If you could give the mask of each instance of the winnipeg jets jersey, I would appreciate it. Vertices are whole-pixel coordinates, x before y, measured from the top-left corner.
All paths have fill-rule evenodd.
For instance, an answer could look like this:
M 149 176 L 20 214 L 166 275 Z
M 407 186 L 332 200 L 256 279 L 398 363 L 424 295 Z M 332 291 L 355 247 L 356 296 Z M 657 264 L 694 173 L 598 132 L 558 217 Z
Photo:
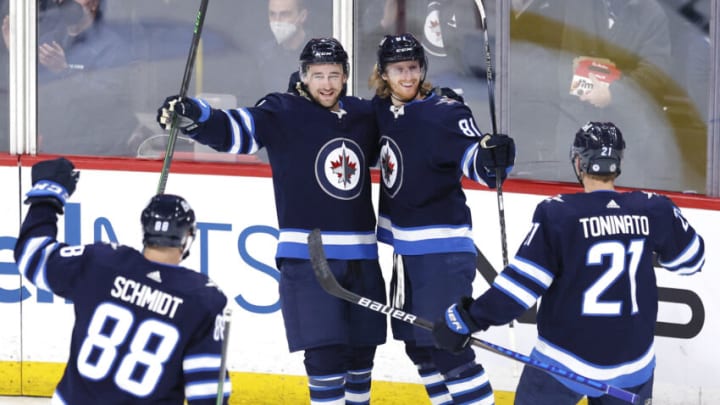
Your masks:
M 276 257 L 308 258 L 307 237 L 314 227 L 322 229 L 327 258 L 342 259 L 377 259 L 377 246 L 375 232 L 375 215 L 372 203 L 369 168 L 377 159 L 377 129 L 370 102 L 354 97 L 341 97 L 340 111 L 333 112 L 303 97 L 291 94 L 272 93 L 258 102 L 255 107 L 224 110 L 213 109 L 208 120 L 191 136 L 217 150 L 232 153 L 253 153 L 261 147 L 266 147 L 272 169 L 276 207 L 279 226 L 279 240 Z M 253 190 L 247 190 L 247 198 L 252 198 Z
M 56 241 L 57 219 L 54 209 L 50 205 L 35 204 L 30 207 L 15 248 L 15 257 L 19 268 L 25 277 L 39 288 L 71 300 L 74 304 L 75 322 L 71 338 L 70 357 L 63 376 L 54 393 L 52 404 L 149 404 L 182 405 L 186 399 L 190 405 L 216 404 L 221 359 L 223 311 L 228 299 L 205 275 L 182 267 L 147 261 L 140 252 L 128 247 L 99 243 L 82 246 L 70 246 Z M 227 372 L 223 386 L 226 404 L 232 389 Z
M 660 265 L 676 274 L 687 275 L 700 271 L 704 263 L 704 242 L 668 197 L 639 191 L 622 193 L 613 191 L 596 191 L 591 193 L 559 195 L 541 202 L 536 208 L 531 229 L 509 265 L 494 281 L 491 288 L 472 305 L 471 313 L 481 326 L 504 324 L 534 305 L 541 296 L 537 319 L 539 340 L 531 355 L 542 361 L 571 370 L 586 377 L 621 387 L 632 387 L 647 381 L 653 372 L 655 361 L 653 341 L 658 308 L 658 294 L 653 263 L 653 251 L 657 254 Z M 598 395 L 564 379 L 560 382 L 584 394 Z
M 423 100 L 416 100 L 399 107 L 393 106 L 390 99 L 375 97 L 373 103 L 380 132 L 380 146 L 381 188 L 378 224 L 378 240 L 393 245 L 395 253 L 405 255 L 454 252 L 475 252 L 472 236 L 472 225 L 471 216 L 461 184 L 462 175 L 494 188 L 495 182 L 494 174 L 486 171 L 478 157 L 478 141 L 481 134 L 468 107 L 461 103 L 448 98 L 431 94 Z

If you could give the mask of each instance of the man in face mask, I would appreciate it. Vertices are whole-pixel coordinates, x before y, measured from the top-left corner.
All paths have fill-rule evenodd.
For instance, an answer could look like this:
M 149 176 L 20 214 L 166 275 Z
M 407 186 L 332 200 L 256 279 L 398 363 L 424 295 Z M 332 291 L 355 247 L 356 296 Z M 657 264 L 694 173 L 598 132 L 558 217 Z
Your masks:
M 268 24 L 272 35 L 266 40 L 258 44 L 255 62 L 257 70 L 255 74 L 254 86 L 249 92 L 245 87 L 243 93 L 248 98 L 246 103 L 251 103 L 270 92 L 283 91 L 287 88 L 288 78 L 292 72 L 298 69 L 297 56 L 307 41 L 312 38 L 332 36 L 332 20 L 316 18 L 310 14 L 318 11 L 309 0 L 268 0 Z M 317 20 L 319 24 L 313 24 L 309 30 L 304 25 L 312 20 Z
M 303 3 L 303 0 L 269 0 L 268 5 L 268 9 L 269 25 L 277 43 L 287 50 L 292 50 L 294 55 L 305 42 L 306 38 L 306 33 L 303 27 L 307 17 L 308 12 Z

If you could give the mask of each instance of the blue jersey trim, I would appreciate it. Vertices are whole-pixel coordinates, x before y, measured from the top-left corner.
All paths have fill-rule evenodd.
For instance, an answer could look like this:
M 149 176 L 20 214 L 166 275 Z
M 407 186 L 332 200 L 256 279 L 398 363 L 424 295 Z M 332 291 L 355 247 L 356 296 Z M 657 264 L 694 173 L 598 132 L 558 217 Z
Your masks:
M 354 260 L 363 259 L 377 259 L 378 255 L 377 244 L 371 245 L 324 245 L 326 257 L 330 259 Z M 307 244 L 290 242 L 282 242 L 278 244 L 276 258 L 288 258 L 309 259 L 309 253 Z
M 602 366 L 591 363 L 584 360 L 570 352 L 552 344 L 545 340 L 539 337 L 539 344 L 532 350 L 531 357 L 550 365 L 560 367 L 577 373 L 585 377 L 614 386 L 622 388 L 627 388 L 637 386 L 643 384 L 651 378 L 654 372 L 655 364 L 654 347 L 652 344 L 647 352 L 637 358 L 624 363 L 610 366 Z M 595 397 L 604 395 L 604 392 L 590 388 L 585 385 L 564 379 L 558 376 L 551 375 L 561 383 L 570 389 L 581 394 Z M 571 357 L 573 361 L 581 363 L 584 370 L 580 370 L 574 369 L 554 358 L 548 355 L 542 353 L 537 349 L 542 346 Z M 609 371 L 623 367 L 633 367 L 636 363 L 639 367 L 637 370 L 611 378 L 602 378 L 599 374 L 605 374 Z M 647 356 L 653 356 L 644 366 L 642 364 Z
M 389 241 L 383 240 L 382 236 L 378 234 L 379 241 L 393 246 L 395 254 L 406 255 L 416 255 L 440 253 L 450 253 L 465 252 L 475 254 L 477 253 L 472 239 L 461 237 L 454 238 L 436 239 L 413 241 L 402 241 L 397 239 Z

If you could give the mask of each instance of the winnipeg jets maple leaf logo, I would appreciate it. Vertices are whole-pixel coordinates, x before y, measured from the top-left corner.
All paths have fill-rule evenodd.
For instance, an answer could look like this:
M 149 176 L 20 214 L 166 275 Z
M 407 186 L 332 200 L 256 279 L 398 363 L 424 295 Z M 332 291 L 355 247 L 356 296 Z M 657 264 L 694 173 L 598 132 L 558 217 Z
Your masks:
M 381 156 L 381 162 L 382 172 L 385 179 L 388 180 L 392 177 L 395 169 L 395 164 L 392 160 L 390 154 L 386 152 Z
M 337 176 L 338 183 L 344 185 L 350 184 L 352 177 L 356 174 L 357 168 L 357 162 L 351 162 L 347 154 L 343 153 L 337 157 L 338 159 L 330 162 L 332 172 Z
M 402 179 L 404 170 L 403 165 L 402 153 L 397 144 L 394 140 L 386 136 L 381 136 L 380 145 L 379 165 L 381 170 L 381 178 L 382 190 L 392 199 L 400 189 L 402 185 Z
M 315 162 L 315 177 L 321 189 L 328 195 L 335 199 L 348 200 L 358 197 L 362 192 L 367 181 L 367 168 L 363 150 L 357 142 L 348 138 L 334 138 L 325 143 L 318 152 Z

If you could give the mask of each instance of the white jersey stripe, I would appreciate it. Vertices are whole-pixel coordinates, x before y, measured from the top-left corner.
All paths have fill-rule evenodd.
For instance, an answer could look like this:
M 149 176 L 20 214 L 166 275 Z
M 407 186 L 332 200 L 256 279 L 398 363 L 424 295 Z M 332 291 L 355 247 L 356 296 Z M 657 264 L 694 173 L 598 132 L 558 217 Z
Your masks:
M 654 350 L 654 343 L 651 344 L 645 354 L 634 360 L 617 366 L 607 367 L 600 367 L 585 361 L 553 345 L 540 337 L 535 348 L 538 352 L 555 360 L 562 364 L 569 370 L 588 378 L 600 381 L 605 381 L 634 373 L 646 367 L 652 362 L 655 357 Z
M 503 273 L 499 273 L 501 274 L 494 280 L 493 284 L 517 301 L 526 308 L 533 306 L 537 299 L 537 297 L 530 293 L 530 292 L 510 278 Z

